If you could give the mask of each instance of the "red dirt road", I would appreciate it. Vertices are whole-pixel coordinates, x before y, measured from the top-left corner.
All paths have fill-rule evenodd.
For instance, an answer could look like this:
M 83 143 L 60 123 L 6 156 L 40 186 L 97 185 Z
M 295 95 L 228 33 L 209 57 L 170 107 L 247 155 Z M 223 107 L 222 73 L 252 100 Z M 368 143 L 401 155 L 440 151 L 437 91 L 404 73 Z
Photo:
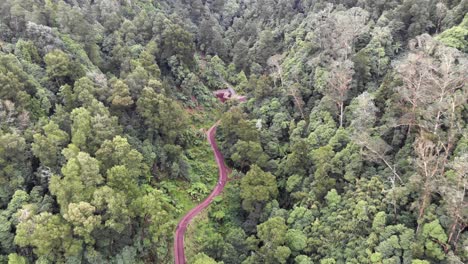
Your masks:
M 216 144 L 215 137 L 216 128 L 218 124 L 215 124 L 208 130 L 207 135 L 208 140 L 214 153 L 215 158 L 219 169 L 219 179 L 215 187 L 209 196 L 201 203 L 187 213 L 181 220 L 177 226 L 175 235 L 174 240 L 174 254 L 175 264 L 186 264 L 186 261 L 184 249 L 184 235 L 188 225 L 193 218 L 204 209 L 209 206 L 212 201 L 214 197 L 218 196 L 223 190 L 227 181 L 228 170 L 224 163 L 224 159 Z

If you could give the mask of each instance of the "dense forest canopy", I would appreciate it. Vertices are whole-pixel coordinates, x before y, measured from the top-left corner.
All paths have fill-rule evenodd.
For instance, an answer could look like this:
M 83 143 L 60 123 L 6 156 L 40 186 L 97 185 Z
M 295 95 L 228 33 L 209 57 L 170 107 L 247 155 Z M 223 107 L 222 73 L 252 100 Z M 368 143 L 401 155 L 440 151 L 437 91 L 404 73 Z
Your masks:
M 188 263 L 264 264 L 284 263 L 307 264 L 360 263 L 387 264 L 468 263 L 468 85 L 468 0 L 47 0 L 1 0 L 0 5 L 0 263 L 173 263 L 172 243 L 177 220 L 206 195 L 216 183 L 217 170 L 202 131 L 219 119 L 218 142 L 232 172 L 226 189 L 187 236 Z M 248 100 L 244 103 L 216 101 L 212 91 L 231 86 Z

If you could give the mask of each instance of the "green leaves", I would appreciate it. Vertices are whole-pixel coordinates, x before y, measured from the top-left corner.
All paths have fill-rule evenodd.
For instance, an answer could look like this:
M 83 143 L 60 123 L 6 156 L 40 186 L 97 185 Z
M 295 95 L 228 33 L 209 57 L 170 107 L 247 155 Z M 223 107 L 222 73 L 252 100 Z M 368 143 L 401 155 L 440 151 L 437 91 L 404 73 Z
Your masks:
M 281 263 L 285 263 L 291 253 L 291 251 L 285 244 L 287 240 L 286 236 L 288 228 L 285 224 L 285 220 L 280 217 L 274 217 L 263 223 L 257 226 L 257 235 L 259 239 L 263 242 L 263 246 L 259 249 L 262 254 L 260 258 L 266 263 L 273 263 L 277 262 Z
M 28 246 L 32 246 L 36 254 L 40 256 L 46 256 L 51 261 L 58 261 L 66 255 L 70 256 L 77 255 L 81 249 L 81 241 L 73 239 L 71 228 L 60 215 L 53 215 L 47 212 L 44 212 L 38 215 L 34 215 L 30 218 L 18 224 L 15 240 L 16 244 L 23 247 Z
M 287 231 L 286 238 L 287 244 L 290 249 L 295 252 L 299 252 L 305 249 L 307 245 L 307 237 L 302 231 L 295 229 L 290 229 Z
M 245 210 L 249 211 L 253 211 L 256 204 L 264 204 L 274 198 L 278 195 L 278 191 L 275 177 L 271 173 L 262 171 L 262 169 L 256 165 L 253 165 L 250 169 L 248 173 L 242 178 L 241 183 L 241 192 L 240 194 L 243 200 L 242 205 Z
M 83 108 L 75 108 L 71 114 L 72 126 L 71 128 L 72 132 L 72 136 L 71 140 L 74 145 L 85 150 L 87 149 L 87 140 L 91 133 L 91 114 L 87 109 Z
M 64 84 L 73 80 L 77 79 L 83 75 L 84 75 L 83 71 L 82 66 L 73 62 L 67 54 L 60 50 L 55 50 L 45 55 L 44 60 L 46 64 L 46 70 L 47 74 L 51 80 L 55 82 L 59 85 Z
M 96 157 L 101 163 L 101 170 L 103 173 L 107 171 L 117 165 L 122 165 L 126 167 L 129 171 L 130 175 L 134 177 L 142 176 L 147 169 L 143 162 L 143 155 L 132 147 L 128 142 L 126 138 L 120 136 L 116 136 L 111 140 L 107 140 L 102 144 L 100 148 L 96 153 Z
M 34 141 L 32 144 L 32 150 L 35 156 L 39 158 L 42 165 L 53 168 L 57 170 L 58 166 L 60 165 L 61 155 L 61 149 L 65 146 L 69 139 L 68 135 L 65 131 L 61 130 L 57 124 L 52 121 L 50 121 L 47 125 L 43 126 L 43 133 L 34 134 Z
M 161 94 L 157 94 L 153 89 L 146 87 L 143 90 L 142 94 L 137 103 L 137 110 L 143 117 L 147 126 L 158 132 L 165 142 L 173 143 L 177 139 L 181 131 L 187 130 L 188 122 L 187 115 L 178 103 L 167 97 Z
M 448 238 L 444 230 L 437 219 L 431 222 L 424 225 L 422 231 L 421 237 L 424 242 L 424 251 L 426 255 L 434 259 L 442 260 L 446 257 L 443 250 L 447 245 L 446 243 Z
M 27 154 L 28 148 L 26 141 L 22 136 L 16 133 L 5 133 L 0 132 L 0 204 L 6 205 L 10 199 L 11 195 L 18 189 L 23 189 L 28 180 L 31 175 L 31 168 L 27 165 L 30 165 Z
M 86 202 L 80 202 L 78 203 L 70 203 L 68 207 L 68 211 L 63 215 L 64 219 L 74 226 L 73 228 L 73 232 L 75 235 L 83 237 L 85 242 L 89 244 L 94 244 L 94 239 L 91 235 L 91 233 L 96 227 L 100 225 L 101 221 L 101 215 L 95 215 L 96 208 L 90 204 Z
M 50 187 L 51 193 L 57 196 L 57 201 L 61 207 L 61 212 L 66 212 L 69 204 L 72 202 L 86 201 L 90 201 L 94 191 L 104 180 L 99 171 L 99 161 L 84 152 L 79 152 L 74 156 L 68 157 L 68 162 L 62 169 L 63 178 L 56 175 L 52 176 L 50 183 Z
M 251 141 L 247 142 L 240 140 L 233 146 L 233 153 L 231 157 L 232 161 L 237 164 L 237 166 L 243 169 L 247 168 L 255 163 L 257 166 L 264 167 L 268 159 L 268 156 L 264 153 L 262 148 L 260 144 L 256 142 Z

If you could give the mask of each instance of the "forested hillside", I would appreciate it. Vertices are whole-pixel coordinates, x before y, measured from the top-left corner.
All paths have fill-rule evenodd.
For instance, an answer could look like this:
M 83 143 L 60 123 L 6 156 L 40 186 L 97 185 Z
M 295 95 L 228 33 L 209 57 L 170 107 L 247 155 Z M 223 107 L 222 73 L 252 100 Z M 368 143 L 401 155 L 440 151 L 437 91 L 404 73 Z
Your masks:
M 187 262 L 196 264 L 353 263 L 393 264 L 468 263 L 468 206 L 466 190 L 468 186 L 468 0 L 24 0 L 0 0 L 0 263 L 173 263 L 172 243 L 178 219 L 208 194 L 216 184 L 217 169 L 204 133 L 219 118 L 218 143 L 232 172 L 225 191 L 194 225 L 186 238 Z M 247 98 L 247 102 L 218 102 L 212 91 L 230 86 Z

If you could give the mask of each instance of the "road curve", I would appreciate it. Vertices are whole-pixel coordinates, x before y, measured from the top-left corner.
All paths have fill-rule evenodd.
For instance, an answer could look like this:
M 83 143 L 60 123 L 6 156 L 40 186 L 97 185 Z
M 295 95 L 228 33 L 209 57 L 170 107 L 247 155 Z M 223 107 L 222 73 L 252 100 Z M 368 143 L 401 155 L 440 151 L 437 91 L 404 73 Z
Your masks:
M 214 153 L 215 158 L 219 169 L 219 179 L 215 187 L 209 196 L 201 203 L 191 210 L 182 218 L 177 226 L 175 235 L 174 240 L 174 254 L 175 264 L 185 264 L 186 262 L 185 254 L 184 249 L 184 235 L 188 225 L 192 219 L 204 209 L 209 206 L 212 201 L 214 197 L 218 196 L 223 190 L 227 181 L 228 170 L 224 163 L 224 159 L 222 155 L 217 146 L 215 139 L 216 128 L 218 124 L 218 122 L 208 130 L 207 135 L 208 141 Z

